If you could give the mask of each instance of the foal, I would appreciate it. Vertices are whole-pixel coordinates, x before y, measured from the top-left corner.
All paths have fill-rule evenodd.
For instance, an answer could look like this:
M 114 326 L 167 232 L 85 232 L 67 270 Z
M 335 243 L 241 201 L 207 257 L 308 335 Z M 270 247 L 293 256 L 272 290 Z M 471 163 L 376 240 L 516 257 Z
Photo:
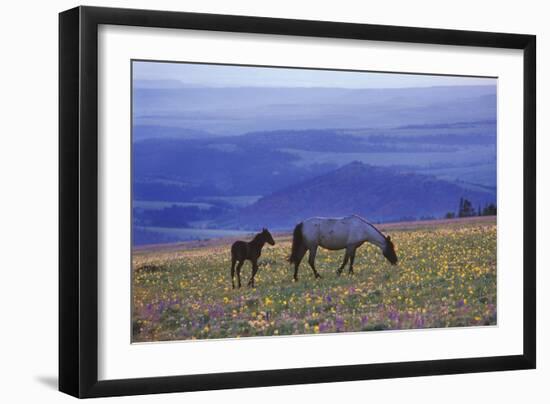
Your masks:
M 261 233 L 256 234 L 252 241 L 248 242 L 242 241 L 236 241 L 231 248 L 232 261 L 231 266 L 231 277 L 233 290 L 235 287 L 234 280 L 235 270 L 235 266 L 238 261 L 236 268 L 238 284 L 239 289 L 241 286 L 240 272 L 245 260 L 250 260 L 252 264 L 252 275 L 248 283 L 248 286 L 254 287 L 254 278 L 258 269 L 257 261 L 261 254 L 261 250 L 266 242 L 271 245 L 275 245 L 275 241 L 273 240 L 272 236 L 268 230 L 264 228 Z

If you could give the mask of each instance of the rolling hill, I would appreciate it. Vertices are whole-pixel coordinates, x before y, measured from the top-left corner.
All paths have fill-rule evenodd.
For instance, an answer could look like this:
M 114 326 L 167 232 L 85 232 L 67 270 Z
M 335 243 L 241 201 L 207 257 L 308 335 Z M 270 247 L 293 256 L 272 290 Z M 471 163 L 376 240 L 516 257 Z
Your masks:
M 253 204 L 240 210 L 235 220 L 230 218 L 231 225 L 241 228 L 256 228 L 267 226 L 277 229 L 289 228 L 303 219 L 313 216 L 341 216 L 355 213 L 374 221 L 389 221 L 412 217 L 432 216 L 439 217 L 450 211 L 456 211 L 461 197 L 469 199 L 475 207 L 495 202 L 496 196 L 492 191 L 468 189 L 455 183 L 438 179 L 432 176 L 412 173 L 403 173 L 392 169 L 372 166 L 359 162 L 353 162 L 333 171 L 279 190 L 258 200 Z

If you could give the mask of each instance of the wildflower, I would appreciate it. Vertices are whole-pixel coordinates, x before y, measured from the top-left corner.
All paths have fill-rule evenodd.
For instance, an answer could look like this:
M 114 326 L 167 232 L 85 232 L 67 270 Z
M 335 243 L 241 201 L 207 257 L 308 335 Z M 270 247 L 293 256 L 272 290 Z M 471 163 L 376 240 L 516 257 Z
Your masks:
M 338 316 L 335 320 L 335 324 L 337 332 L 340 332 L 344 330 L 344 320 L 342 317 Z

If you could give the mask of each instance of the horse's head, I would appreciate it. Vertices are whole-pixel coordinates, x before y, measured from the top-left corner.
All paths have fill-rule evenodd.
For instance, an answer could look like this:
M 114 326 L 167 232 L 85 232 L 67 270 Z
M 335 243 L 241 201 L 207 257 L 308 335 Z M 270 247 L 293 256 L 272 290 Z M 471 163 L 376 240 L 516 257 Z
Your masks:
M 262 232 L 262 236 L 267 243 L 273 246 L 274 244 L 275 246 L 275 242 L 270 232 L 265 228 L 263 228 Z
M 389 235 L 385 237 L 386 244 L 384 248 L 383 249 L 383 254 L 389 262 L 393 265 L 397 264 L 398 259 L 395 250 L 393 242 L 392 243 L 391 239 Z

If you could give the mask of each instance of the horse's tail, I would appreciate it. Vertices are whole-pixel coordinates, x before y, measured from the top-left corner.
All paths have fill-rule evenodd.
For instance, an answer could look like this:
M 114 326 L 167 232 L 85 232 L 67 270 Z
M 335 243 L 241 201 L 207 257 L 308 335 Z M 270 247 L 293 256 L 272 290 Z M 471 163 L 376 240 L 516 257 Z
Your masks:
M 304 244 L 303 231 L 302 233 L 303 226 L 302 222 L 295 226 L 293 234 L 293 238 L 291 250 L 291 254 L 289 258 L 289 263 L 296 263 L 300 259 L 299 252 L 302 248 Z

